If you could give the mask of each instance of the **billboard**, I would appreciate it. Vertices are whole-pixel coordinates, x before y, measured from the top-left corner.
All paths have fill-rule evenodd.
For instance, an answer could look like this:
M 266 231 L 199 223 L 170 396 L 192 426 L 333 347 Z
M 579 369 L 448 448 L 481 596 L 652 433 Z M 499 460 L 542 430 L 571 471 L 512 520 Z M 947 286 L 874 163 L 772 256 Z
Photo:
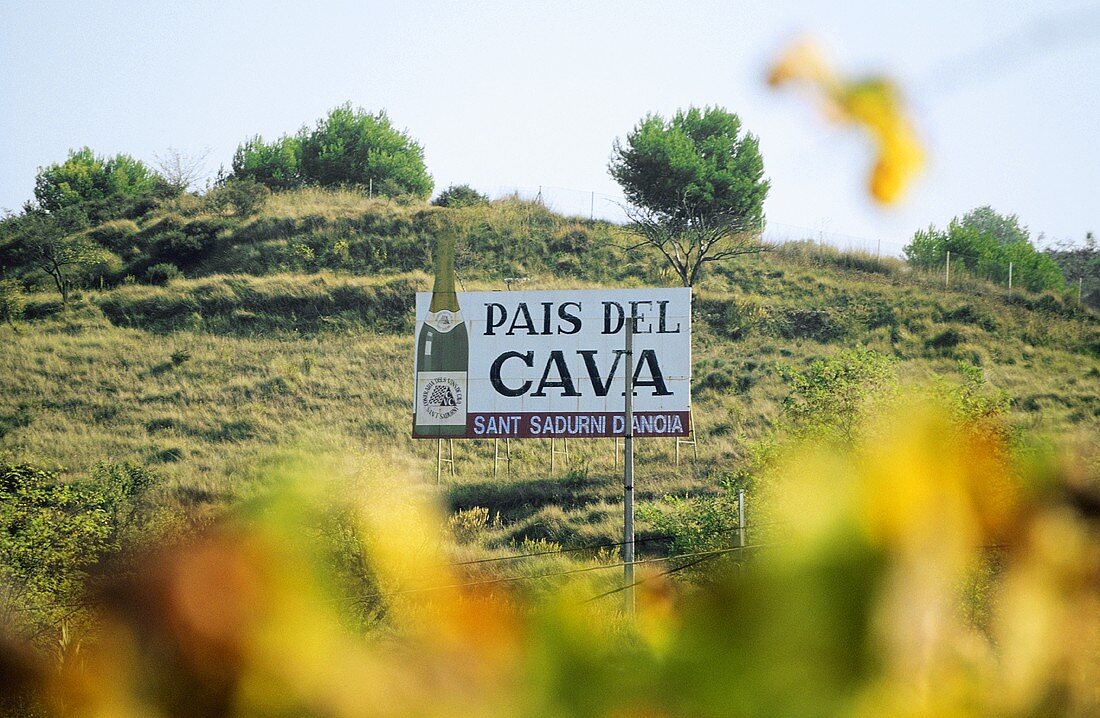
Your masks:
M 634 404 L 634 436 L 685 436 L 690 433 L 691 289 L 617 289 L 504 292 L 457 292 L 437 281 L 436 291 L 417 293 L 413 435 L 417 438 L 585 438 L 625 435 L 625 329 L 630 316 L 634 316 L 633 359 Z

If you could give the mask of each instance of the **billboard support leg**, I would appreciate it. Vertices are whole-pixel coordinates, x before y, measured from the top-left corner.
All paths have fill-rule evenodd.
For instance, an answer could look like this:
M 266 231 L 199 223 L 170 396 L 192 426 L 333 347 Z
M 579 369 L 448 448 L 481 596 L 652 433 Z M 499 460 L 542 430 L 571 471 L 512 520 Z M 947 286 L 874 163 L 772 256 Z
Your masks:
M 689 418 L 690 430 L 687 437 L 681 437 L 677 436 L 675 439 L 675 466 L 679 468 L 680 462 L 680 449 L 681 445 L 690 445 L 693 450 L 693 461 L 698 462 L 698 455 L 697 438 L 693 410 L 689 408 Z
M 437 484 L 441 483 L 441 477 L 443 464 L 449 464 L 450 472 L 452 477 L 456 476 L 453 447 L 453 439 L 447 439 L 448 453 L 448 458 L 443 458 L 443 438 L 437 438 Z
M 624 583 L 624 615 L 630 618 L 634 617 L 635 608 L 634 575 L 635 548 L 634 533 L 634 491 L 633 400 L 633 339 L 635 319 L 633 313 L 626 323 L 625 375 L 624 470 L 624 526 L 623 549 Z
M 506 473 L 509 478 L 511 477 L 511 461 L 510 438 L 505 437 L 505 453 Z M 495 480 L 498 476 L 498 470 L 500 457 L 499 444 L 499 439 L 494 439 L 494 451 L 493 474 Z

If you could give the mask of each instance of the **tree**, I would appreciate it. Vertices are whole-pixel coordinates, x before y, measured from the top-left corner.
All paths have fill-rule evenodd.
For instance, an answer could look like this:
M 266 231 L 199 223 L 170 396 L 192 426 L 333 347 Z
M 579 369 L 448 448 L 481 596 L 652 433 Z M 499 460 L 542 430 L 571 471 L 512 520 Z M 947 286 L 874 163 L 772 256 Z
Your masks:
M 1092 232 L 1087 232 L 1084 243 L 1079 245 L 1067 240 L 1058 242 L 1044 252 L 1048 256 L 1058 264 L 1067 280 L 1071 283 L 1081 281 L 1082 300 L 1087 304 L 1100 309 L 1100 246 Z
M 61 296 L 63 303 L 67 303 L 70 291 L 78 277 L 98 265 L 106 264 L 116 257 L 81 231 L 81 215 L 74 207 L 52 214 L 36 211 L 22 215 L 15 227 L 12 239 L 4 244 L 4 253 L 14 266 L 22 265 L 35 267 L 50 276 Z
M 257 135 L 238 146 L 232 161 L 233 179 L 257 182 L 275 191 L 291 189 L 300 186 L 304 180 L 301 171 L 301 141 L 299 137 L 284 136 L 269 144 L 264 142 L 263 138 Z
M 170 146 L 163 155 L 155 155 L 156 164 L 160 175 L 174 193 L 179 194 L 188 191 L 206 176 L 205 162 L 210 152 L 209 148 L 196 155 L 187 154 Z
M 916 232 L 912 240 L 903 250 L 907 260 L 913 266 L 925 269 L 942 269 L 946 261 L 947 252 L 951 252 L 952 270 L 963 269 L 995 282 L 1007 282 L 1010 264 L 1012 268 L 1014 284 L 1035 291 L 1064 288 L 1064 280 L 1061 270 L 1051 257 L 1036 250 L 1026 227 L 1021 227 L 1015 215 L 1002 216 L 986 205 L 973 210 L 962 217 L 953 218 L 945 231 L 932 226 Z
M 427 199 L 434 184 L 426 169 L 421 146 L 406 134 L 394 128 L 385 112 L 369 113 L 361 108 L 353 109 L 349 103 L 333 109 L 311 132 L 301 134 L 301 157 L 302 171 L 307 182 L 324 186 L 353 185 L 372 186 L 374 192 L 386 196 L 409 194 Z
M 290 189 L 304 185 L 369 187 L 377 195 L 393 197 L 410 194 L 425 198 L 431 194 L 433 182 L 425 167 L 422 147 L 405 133 L 394 128 L 385 112 L 369 113 L 346 104 L 334 109 L 311 130 L 303 127 L 295 136 L 285 135 L 269 144 L 257 135 L 238 146 L 232 164 L 234 178 L 254 180 L 276 191 Z
M 630 206 L 626 210 L 640 241 L 629 249 L 650 246 L 660 252 L 685 286 L 693 286 L 705 264 L 743 254 L 763 251 L 758 237 L 763 225 L 763 203 L 770 185 L 763 175 L 763 163 L 756 136 L 742 131 L 740 117 L 721 108 L 693 108 L 679 112 L 667 123 L 659 114 L 649 114 L 638 123 L 623 143 L 616 139 L 608 171 L 622 188 Z
M 107 157 L 96 156 L 91 149 L 85 147 L 79 150 L 71 150 L 65 162 L 40 168 L 36 178 L 34 194 L 40 208 L 51 214 L 67 209 L 78 208 L 91 220 L 96 223 L 142 211 L 150 200 L 173 193 L 172 188 L 154 171 L 140 161 L 124 154 Z
M 958 222 L 960 227 L 971 229 L 988 238 L 995 243 L 1003 246 L 1021 243 L 1030 243 L 1030 236 L 1028 228 L 1020 226 L 1017 215 L 1001 215 L 987 205 L 972 210 L 963 216 Z

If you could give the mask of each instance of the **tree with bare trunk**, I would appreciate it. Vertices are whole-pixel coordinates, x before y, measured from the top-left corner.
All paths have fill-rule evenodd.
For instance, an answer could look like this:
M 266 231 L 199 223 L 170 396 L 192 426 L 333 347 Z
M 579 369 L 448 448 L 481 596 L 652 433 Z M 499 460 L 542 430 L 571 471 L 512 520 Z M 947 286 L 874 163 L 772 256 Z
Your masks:
M 12 253 L 12 265 L 22 264 L 36 267 L 51 277 L 64 305 L 68 303 L 69 293 L 79 278 L 98 265 L 108 264 L 114 255 L 91 239 L 81 230 L 77 213 L 63 210 L 57 213 L 49 214 L 38 211 L 21 215 L 12 242 L 5 243 L 4 254 Z
M 622 142 L 615 140 L 609 171 L 623 189 L 630 206 L 625 208 L 637 241 L 624 247 L 630 251 L 649 246 L 660 253 L 685 286 L 693 286 L 707 264 L 766 249 L 759 239 L 763 226 L 763 203 L 770 185 L 763 175 L 763 164 L 756 136 L 742 132 L 740 118 L 720 107 L 680 111 L 667 123 L 660 115 L 648 114 Z
M 161 176 L 170 187 L 179 194 L 195 187 L 207 174 L 205 163 L 210 153 L 208 148 L 197 154 L 188 154 L 169 146 L 163 155 L 159 154 L 154 155 L 156 166 Z
M 746 222 L 742 218 L 725 213 L 711 214 L 698 214 L 686 220 L 674 221 L 643 208 L 628 205 L 624 210 L 630 222 L 630 227 L 636 240 L 620 247 L 629 252 L 649 247 L 659 252 L 685 287 L 693 286 L 706 264 L 745 255 L 764 252 L 767 248 L 760 240 L 760 227 Z

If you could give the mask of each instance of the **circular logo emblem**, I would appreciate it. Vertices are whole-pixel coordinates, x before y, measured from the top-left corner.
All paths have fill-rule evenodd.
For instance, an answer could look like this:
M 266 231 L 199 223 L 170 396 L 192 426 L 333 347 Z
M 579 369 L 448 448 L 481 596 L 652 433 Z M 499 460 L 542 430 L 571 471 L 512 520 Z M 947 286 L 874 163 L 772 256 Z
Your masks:
M 444 377 L 428 381 L 424 386 L 421 398 L 421 405 L 430 417 L 440 420 L 446 420 L 458 413 L 464 398 L 461 386 L 452 379 Z
M 436 322 L 440 331 L 447 332 L 452 326 L 454 322 L 454 314 L 444 309 L 437 313 Z

